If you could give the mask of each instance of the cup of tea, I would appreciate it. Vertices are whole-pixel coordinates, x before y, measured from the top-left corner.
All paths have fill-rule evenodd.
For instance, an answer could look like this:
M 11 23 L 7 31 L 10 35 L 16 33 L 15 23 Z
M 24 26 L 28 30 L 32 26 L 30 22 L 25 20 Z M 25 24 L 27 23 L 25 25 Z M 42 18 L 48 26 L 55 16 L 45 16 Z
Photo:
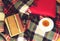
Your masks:
M 42 31 L 47 32 L 52 30 L 54 26 L 54 23 L 52 19 L 50 18 L 45 18 L 41 19 L 38 26 Z
M 39 25 L 38 23 L 36 30 L 35 29 L 35 33 L 44 37 L 46 32 L 48 32 L 52 30 L 54 26 L 54 23 L 52 19 L 50 18 L 43 18 L 39 21 Z

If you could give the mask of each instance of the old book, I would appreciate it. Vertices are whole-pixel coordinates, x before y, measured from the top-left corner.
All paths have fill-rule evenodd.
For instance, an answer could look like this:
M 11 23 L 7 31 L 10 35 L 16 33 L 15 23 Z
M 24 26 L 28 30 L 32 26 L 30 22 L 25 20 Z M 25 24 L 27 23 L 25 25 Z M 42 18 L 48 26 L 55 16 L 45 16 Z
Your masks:
M 23 26 L 21 22 L 21 20 L 18 14 L 14 14 L 16 15 L 7 16 L 9 17 L 5 18 L 5 22 L 7 26 L 9 33 L 11 37 L 15 36 L 23 32 L 24 32 L 24 30 Z

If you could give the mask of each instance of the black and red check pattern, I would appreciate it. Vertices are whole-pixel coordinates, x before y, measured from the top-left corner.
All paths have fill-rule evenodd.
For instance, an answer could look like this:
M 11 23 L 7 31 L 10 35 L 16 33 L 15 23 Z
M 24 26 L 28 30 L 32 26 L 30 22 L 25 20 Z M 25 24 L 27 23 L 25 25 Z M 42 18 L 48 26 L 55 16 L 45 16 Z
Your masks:
M 8 0 L 4 1 L 6 0 L 3 0 L 4 6 L 3 12 L 4 10 L 4 12 L 7 16 L 12 15 L 15 13 L 18 13 L 18 10 L 16 10 L 13 4 Z
M 26 1 L 22 0 L 10 0 L 12 1 L 6 0 L 7 1 L 3 0 L 4 6 L 4 13 L 7 15 L 12 15 L 14 13 L 19 13 L 19 9 L 25 4 L 29 4 L 28 6 L 32 4 L 30 4 L 29 3 L 29 0 L 24 0 Z M 17 4 L 20 5 L 16 8 L 15 5 Z M 23 2 L 20 4 L 18 4 L 18 1 L 19 2 Z M 31 0 L 30 1 L 31 3 Z M 26 3 L 24 3 L 24 2 L 25 2 Z

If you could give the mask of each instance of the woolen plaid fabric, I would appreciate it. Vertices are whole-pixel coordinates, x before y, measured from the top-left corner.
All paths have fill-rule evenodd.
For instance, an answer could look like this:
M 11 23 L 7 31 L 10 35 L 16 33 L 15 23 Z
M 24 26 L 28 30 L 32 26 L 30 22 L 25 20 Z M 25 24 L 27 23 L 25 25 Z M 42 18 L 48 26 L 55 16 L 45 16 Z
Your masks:
M 0 33 L 3 32 L 4 32 L 4 19 L 5 15 L 3 11 L 3 4 L 2 0 L 0 0 Z
M 25 33 L 23 33 L 24 35 L 21 36 L 25 37 L 27 40 L 30 39 L 30 41 L 35 40 L 35 41 L 57 41 L 60 36 L 59 31 L 57 31 L 57 27 L 55 25 L 54 28 L 52 29 L 52 31 L 49 31 L 49 32 L 45 33 L 45 36 L 44 37 L 40 35 L 38 33 L 35 33 L 36 27 L 38 25 L 34 22 L 32 20 L 30 21 L 30 25 L 28 25 L 29 29 L 26 30 Z M 42 33 L 38 31 L 39 33 Z M 32 37 L 32 40 L 31 40 L 31 37 Z M 35 19 L 34 19 L 35 20 Z M 36 20 L 37 20 L 37 19 Z M 38 21 L 37 21 L 38 22 Z M 28 23 L 29 24 L 29 23 Z M 32 36 L 33 35 L 33 36 Z
M 31 37 L 34 38 L 32 40 L 35 40 L 35 41 L 57 41 L 59 38 L 60 37 L 59 31 L 57 31 L 58 29 L 57 28 L 56 25 L 54 24 L 55 25 L 54 28 L 52 29 L 53 30 L 46 33 L 44 37 L 40 35 L 38 33 L 35 33 L 36 27 L 38 24 L 36 24 L 36 22 L 39 22 L 39 19 L 37 18 L 38 15 L 32 15 L 31 18 L 30 18 L 31 20 L 27 23 L 28 25 L 27 26 L 29 29 L 26 30 L 25 33 L 23 33 L 24 35 L 21 36 L 25 37 L 28 40 L 28 39 L 31 39 Z M 38 20 L 35 22 L 35 20 Z M 38 31 L 39 33 L 42 33 Z M 53 21 L 55 21 L 54 19 Z M 58 19 L 56 18 L 56 19 Z M 32 32 L 30 33 L 30 32 Z M 28 37 L 28 36 L 30 36 Z M 32 18 L 32 19 L 31 18 Z M 33 36 L 32 36 L 33 35 Z M 31 40 L 30 41 L 31 41 Z
M 9 20 L 10 25 L 13 25 L 13 26 L 10 27 L 14 29 L 13 26 L 15 26 L 13 24 L 10 23 L 14 19 L 14 24 L 16 24 L 16 22 L 15 22 L 16 20 L 13 18 L 15 14 L 16 15 L 18 13 L 20 18 L 19 19 L 21 18 L 22 21 L 22 24 L 23 24 L 25 30 L 24 33 L 20 33 L 18 36 L 16 35 L 15 37 L 10 37 L 11 39 L 10 41 L 16 41 L 18 37 L 18 36 L 23 37 L 28 41 L 60 41 L 60 25 L 59 25 L 60 23 L 59 23 L 60 22 L 60 18 L 59 18 L 60 15 L 57 15 L 56 18 L 52 19 L 54 21 L 55 24 L 54 24 L 55 25 L 54 28 L 50 31 L 45 33 L 44 37 L 41 35 L 37 33 L 35 33 L 36 29 L 39 23 L 40 20 L 39 15 L 31 14 L 30 15 L 27 15 L 25 14 L 27 10 L 32 5 L 33 2 L 33 0 L 2 0 L 3 3 L 4 4 L 3 7 L 2 6 L 0 7 L 0 11 L 4 11 L 5 14 L 6 16 L 5 18 L 7 20 L 7 19 L 11 19 L 9 17 L 11 17 L 12 16 L 13 19 L 12 20 Z M 22 16 L 20 15 L 21 14 L 23 13 L 23 15 Z M 41 33 L 40 30 L 38 32 Z M 26 11 L 24 11 L 24 8 Z M 24 12 L 22 12 L 23 10 Z M 5 7 L 3 8 L 3 7 Z M 3 25 L 1 24 L 1 25 Z M 38 4 L 37 4 L 38 5 Z M 20 14 L 19 13 L 20 13 Z M 20 22 L 19 22 L 20 23 Z M 17 36 L 17 37 L 16 36 Z
M 27 5 L 27 7 L 31 5 L 33 1 L 34 0 L 24 0 L 26 1 L 22 0 L 16 0 L 16 2 L 14 1 L 15 3 L 14 5 L 12 1 L 13 1 L 13 0 L 9 1 L 9 0 L 4 1 L 6 0 L 3 0 L 4 6 L 4 11 L 7 16 L 10 15 L 12 15 L 12 13 L 16 13 L 20 12 L 20 10 L 23 6 L 25 9 L 24 5 Z
M 25 15 L 27 11 L 32 4 L 33 2 L 33 0 L 18 0 L 20 1 L 16 2 L 15 6 L 14 4 L 15 8 L 20 12 L 18 13 L 23 13 L 21 14 L 25 13 Z
M 18 12 L 15 8 L 13 4 L 8 0 L 4 1 L 6 0 L 3 0 L 4 5 L 4 9 L 3 9 L 5 14 L 7 15 L 5 16 L 14 15 L 11 13 L 18 13 Z

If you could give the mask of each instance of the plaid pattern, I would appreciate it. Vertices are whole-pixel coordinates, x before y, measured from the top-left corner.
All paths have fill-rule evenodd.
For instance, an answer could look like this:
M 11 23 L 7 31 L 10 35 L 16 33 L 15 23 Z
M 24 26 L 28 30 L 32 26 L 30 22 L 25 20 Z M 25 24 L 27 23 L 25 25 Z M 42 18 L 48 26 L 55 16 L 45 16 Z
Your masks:
M 13 4 L 8 0 L 4 1 L 6 0 L 3 0 L 4 6 L 4 14 L 5 12 L 6 16 L 13 15 L 15 12 L 15 14 L 19 12 L 15 9 L 15 8 Z
M 55 26 L 54 29 L 52 31 L 46 33 L 44 37 L 36 33 L 34 34 L 34 32 L 31 30 L 35 28 L 34 26 L 36 26 L 36 25 L 34 25 L 34 23 L 29 24 L 31 25 L 30 29 L 25 32 L 24 35 L 22 35 L 23 37 L 27 38 L 28 40 L 29 38 L 31 39 L 30 37 L 32 37 L 32 40 L 29 41 L 35 40 L 35 41 L 57 41 L 58 38 L 60 37 L 60 34 L 56 32 L 54 30 L 56 30 Z M 33 25 L 33 26 L 32 26 Z M 40 32 L 39 32 L 40 33 Z M 27 35 L 27 36 L 26 36 Z M 33 36 L 32 35 L 33 35 Z M 57 36 L 58 35 L 58 36 Z M 56 40 L 55 40 L 56 39 Z
M 3 32 L 4 32 L 4 20 L 5 16 L 3 12 L 3 5 L 2 0 L 0 0 L 0 33 Z
M 34 0 L 19 0 L 18 3 L 17 1 L 15 5 L 14 5 L 16 9 L 18 9 L 20 13 L 26 13 L 27 9 L 28 11 L 29 6 L 31 6 L 31 5 L 33 1 Z
M 35 41 L 57 41 L 60 36 L 59 31 L 57 31 L 57 27 L 55 25 L 52 31 L 47 32 L 44 37 L 36 33 L 34 33 L 36 29 L 37 24 L 36 23 L 35 20 L 37 20 L 37 22 L 39 21 L 38 19 L 34 18 L 37 17 L 37 15 L 36 16 L 35 15 L 30 16 L 32 17 L 32 19 L 30 17 L 31 21 L 27 23 L 29 25 L 27 27 L 30 28 L 26 30 L 26 32 L 25 33 L 23 33 L 24 35 L 22 35 L 22 36 L 20 35 L 21 37 L 23 36 L 24 37 L 27 38 L 27 40 L 30 39 L 29 41 L 35 40 Z M 31 37 L 32 37 L 32 40 L 31 40 Z M 34 35 L 32 36 L 32 35 Z M 40 32 L 39 32 L 40 33 Z M 57 35 L 58 35 L 58 36 Z M 56 36 L 57 36 L 57 37 Z M 56 39 L 56 40 L 55 39 Z
M 20 37 L 23 37 L 28 40 L 27 41 L 60 41 L 60 17 L 59 17 L 60 15 L 57 15 L 57 17 L 54 19 L 54 22 L 55 22 L 55 26 L 54 26 L 53 30 L 46 33 L 45 33 L 45 36 L 44 37 L 36 33 L 35 33 L 36 28 L 39 22 L 40 19 L 39 17 L 39 15 L 26 15 L 26 11 L 25 14 L 22 15 L 22 13 L 19 11 L 23 6 L 27 5 L 28 7 L 31 6 L 32 3 L 33 2 L 33 0 L 3 0 L 3 3 L 2 3 L 2 1 L 0 1 L 0 12 L 4 11 L 5 14 L 6 16 L 5 18 L 6 19 L 10 17 L 13 16 L 18 13 L 19 14 L 20 13 L 19 17 L 21 18 L 25 31 L 24 33 L 21 33 L 19 34 Z M 16 39 L 18 38 L 18 36 L 15 36 L 15 37 L 10 37 L 11 39 L 10 41 L 16 41 Z M 58 12 L 58 7 L 57 7 L 57 12 Z M 0 25 L 2 25 L 2 23 L 0 22 Z M 9 20 L 9 22 L 11 21 Z M 3 5 L 3 4 L 5 4 Z M 3 8 L 4 7 L 4 8 Z M 60 11 L 59 11 L 60 12 Z M 58 13 L 57 13 L 58 14 Z M 14 20 L 15 21 L 15 20 Z M 20 23 L 20 22 L 19 23 Z M 10 23 L 11 24 L 11 23 Z M 7 24 L 6 24 L 7 25 Z M 39 32 L 40 33 L 40 32 Z M 9 38 L 9 37 L 8 37 Z M 0 39 L 1 39 L 1 38 Z
M 20 8 L 21 8 L 26 4 L 28 6 L 30 6 L 32 4 L 33 0 L 28 0 L 30 1 L 26 0 L 27 1 L 21 0 L 14 0 L 16 1 L 10 0 L 12 1 L 6 0 L 7 1 L 3 0 L 4 6 L 4 12 L 8 17 L 8 15 L 12 15 L 12 13 L 16 13 L 15 14 L 19 12 Z M 14 2 L 16 3 L 13 3 Z M 24 4 L 24 2 L 25 2 L 25 3 Z

